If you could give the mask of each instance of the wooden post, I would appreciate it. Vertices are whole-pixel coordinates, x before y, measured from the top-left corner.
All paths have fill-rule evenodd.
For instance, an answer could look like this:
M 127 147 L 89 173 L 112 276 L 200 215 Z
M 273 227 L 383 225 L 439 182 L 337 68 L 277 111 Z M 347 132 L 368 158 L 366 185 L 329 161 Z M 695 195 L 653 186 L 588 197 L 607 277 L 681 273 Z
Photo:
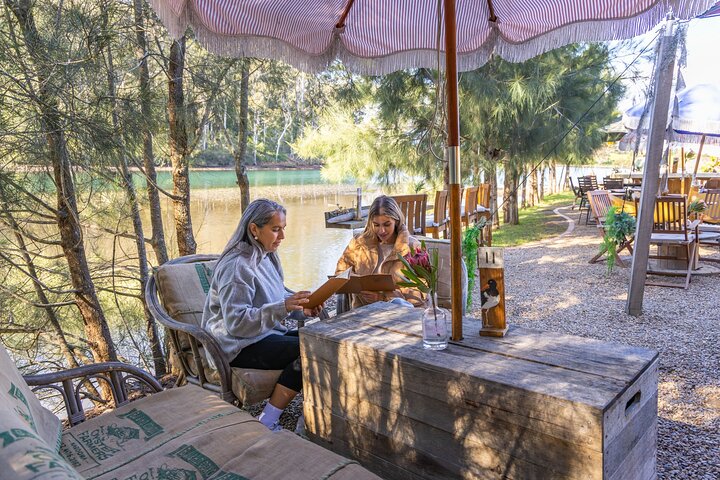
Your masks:
M 357 188 L 357 190 L 356 195 L 357 193 L 356 205 L 355 220 L 361 220 L 362 218 L 362 188 Z
M 477 256 L 481 294 L 481 303 L 482 326 L 479 332 L 481 336 L 503 337 L 508 331 L 505 313 L 504 268 L 503 250 L 497 247 L 479 247 Z
M 643 171 L 642 189 L 640 200 L 630 283 L 626 305 L 626 313 L 635 316 L 641 315 L 645 283 L 647 273 L 655 200 L 658 190 L 660 163 L 668 121 L 669 106 L 672 87 L 675 58 L 675 45 L 672 41 L 674 22 L 670 20 L 666 24 L 659 41 L 660 45 L 656 62 L 655 79 L 656 93 L 653 105 L 647 146 L 646 159 Z
M 463 338 L 462 329 L 462 308 L 464 300 L 462 293 L 462 263 L 461 238 L 460 197 L 461 174 L 460 169 L 458 93 L 456 29 L 456 5 L 455 0 L 444 0 L 445 51 L 446 69 L 447 106 L 447 125 L 448 133 L 445 158 L 449 166 L 450 221 L 451 227 L 451 289 L 452 329 L 451 340 L 458 341 Z

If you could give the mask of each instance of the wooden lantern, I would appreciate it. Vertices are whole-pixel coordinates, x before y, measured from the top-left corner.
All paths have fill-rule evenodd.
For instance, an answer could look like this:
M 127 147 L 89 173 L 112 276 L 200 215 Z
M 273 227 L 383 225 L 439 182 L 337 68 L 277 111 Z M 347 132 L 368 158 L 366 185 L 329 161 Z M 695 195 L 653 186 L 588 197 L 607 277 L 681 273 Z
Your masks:
M 503 249 L 495 247 L 478 247 L 478 263 L 481 297 L 481 306 L 482 326 L 479 332 L 481 336 L 503 337 L 508 330 L 505 313 L 504 268 Z

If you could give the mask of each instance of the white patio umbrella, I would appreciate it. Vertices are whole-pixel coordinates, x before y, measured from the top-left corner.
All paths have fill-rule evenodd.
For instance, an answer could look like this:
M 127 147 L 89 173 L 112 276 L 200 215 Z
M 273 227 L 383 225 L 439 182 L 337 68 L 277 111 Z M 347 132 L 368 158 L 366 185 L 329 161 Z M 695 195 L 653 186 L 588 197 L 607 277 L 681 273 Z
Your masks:
M 685 88 L 677 93 L 673 102 L 675 106 L 671 117 L 669 142 L 670 148 L 692 148 L 698 152 L 695 164 L 693 175 L 696 175 L 703 151 L 712 155 L 717 155 L 720 148 L 720 85 L 712 84 L 699 84 Z M 639 125 L 646 105 L 638 104 L 625 111 L 623 115 L 623 125 L 631 130 L 619 143 L 619 150 L 624 151 L 632 151 L 637 143 L 639 132 L 641 132 L 639 149 L 644 149 L 647 136 L 647 118 L 644 119 L 642 129 Z
M 459 121 L 457 103 L 457 70 L 466 71 L 481 67 L 493 53 L 509 61 L 522 61 L 557 47 L 574 42 L 628 38 L 649 31 L 670 13 L 681 19 L 694 17 L 706 11 L 716 0 L 485 0 L 226 0 L 148 0 L 173 37 L 180 37 L 190 26 L 201 44 L 212 52 L 223 55 L 279 59 L 305 71 L 321 70 L 337 59 L 355 73 L 377 75 L 408 68 L 437 68 L 438 49 L 446 60 L 448 129 L 446 156 L 450 166 L 450 194 L 452 274 L 452 339 L 462 339 L 462 290 L 461 286 Z

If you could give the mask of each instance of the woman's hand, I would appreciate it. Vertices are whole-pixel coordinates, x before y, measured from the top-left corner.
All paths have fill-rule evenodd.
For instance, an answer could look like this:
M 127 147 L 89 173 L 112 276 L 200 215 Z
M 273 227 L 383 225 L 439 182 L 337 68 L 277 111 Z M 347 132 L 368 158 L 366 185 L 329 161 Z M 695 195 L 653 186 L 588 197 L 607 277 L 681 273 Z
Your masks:
M 361 298 L 363 299 L 365 303 L 373 303 L 387 300 L 388 296 L 386 292 L 368 291 L 361 291 L 360 294 Z
M 321 314 L 320 313 L 324 307 L 324 303 L 322 304 L 317 306 L 311 309 L 307 308 L 303 308 L 303 312 L 306 317 L 317 317 Z
M 285 306 L 287 311 L 290 312 L 300 310 L 306 310 L 310 311 L 311 309 L 304 308 L 304 304 L 309 302 L 308 298 L 312 292 L 308 291 L 300 291 L 293 294 L 285 299 Z

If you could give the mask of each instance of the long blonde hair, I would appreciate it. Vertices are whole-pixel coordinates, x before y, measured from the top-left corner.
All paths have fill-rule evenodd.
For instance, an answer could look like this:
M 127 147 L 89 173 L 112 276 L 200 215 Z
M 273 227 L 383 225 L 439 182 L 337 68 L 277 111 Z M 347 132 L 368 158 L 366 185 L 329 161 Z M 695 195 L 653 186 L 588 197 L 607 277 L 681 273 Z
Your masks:
M 374 238 L 376 234 L 372 225 L 372 219 L 379 215 L 385 215 L 396 221 L 395 229 L 394 233 L 397 235 L 405 226 L 405 218 L 398 204 L 394 198 L 383 195 L 376 198 L 371 205 L 369 210 L 367 223 L 365 229 L 362 234 L 362 236 L 368 239 Z

